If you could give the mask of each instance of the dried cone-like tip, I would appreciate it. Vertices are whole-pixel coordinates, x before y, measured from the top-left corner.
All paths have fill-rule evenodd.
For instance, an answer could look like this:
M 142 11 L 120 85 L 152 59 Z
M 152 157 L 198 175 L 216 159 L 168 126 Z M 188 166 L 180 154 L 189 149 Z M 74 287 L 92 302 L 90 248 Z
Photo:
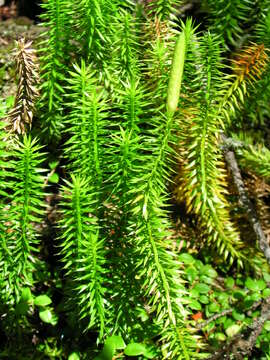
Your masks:
M 14 105 L 8 116 L 9 123 L 11 124 L 14 131 L 20 134 L 26 132 L 26 127 L 31 128 L 36 98 L 38 97 L 38 91 L 36 86 L 38 81 L 38 68 L 36 52 L 32 47 L 32 42 L 25 42 L 24 37 L 18 41 L 16 43 L 18 49 L 15 55 L 16 66 L 16 70 L 19 78 L 18 83 L 16 96 Z

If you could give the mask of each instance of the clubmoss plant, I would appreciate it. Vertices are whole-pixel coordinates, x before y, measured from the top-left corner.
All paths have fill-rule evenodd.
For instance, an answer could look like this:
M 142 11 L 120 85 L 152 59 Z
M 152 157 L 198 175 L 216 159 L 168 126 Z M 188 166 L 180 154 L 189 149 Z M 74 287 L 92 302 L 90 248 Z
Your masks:
M 207 332 L 203 338 L 194 320 L 206 316 L 220 305 L 206 306 L 204 315 L 193 312 L 203 309 L 201 302 L 216 301 L 212 288 L 225 286 L 211 283 L 229 268 L 232 274 L 257 262 L 260 266 L 252 267 L 254 277 L 266 267 L 253 243 L 247 245 L 242 229 L 236 220 L 240 213 L 232 188 L 224 157 L 224 137 L 237 136 L 239 128 L 254 135 L 257 126 L 263 126 L 269 118 L 269 61 L 267 53 L 269 26 L 267 1 L 203 1 L 198 10 L 204 25 L 186 15 L 187 11 L 195 11 L 193 5 L 183 1 L 81 0 L 75 3 L 70 0 L 47 0 L 42 3 L 44 32 L 39 43 L 40 80 L 39 95 L 36 90 L 35 56 L 27 42 L 19 41 L 19 80 L 15 107 L 8 115 L 17 134 L 9 132 L 5 120 L 0 129 L 0 236 L 0 279 L 1 315 L 15 335 L 18 328 L 21 344 L 27 335 L 34 343 L 36 334 L 51 334 L 39 348 L 47 356 L 74 359 L 79 357 L 108 360 L 128 356 L 162 359 L 183 359 L 208 358 L 212 348 L 205 349 L 205 344 L 211 336 Z M 269 171 L 262 163 L 269 160 L 266 138 L 259 147 L 254 141 L 236 150 L 242 166 L 268 179 Z M 190 219 L 197 234 L 185 241 L 176 235 L 172 219 L 179 216 L 178 206 L 178 202 L 186 212 L 179 221 Z M 216 272 L 188 253 L 180 254 L 181 246 L 210 262 L 216 260 Z M 246 26 L 243 20 L 250 11 L 256 15 L 256 25 L 251 19 Z M 33 120 L 34 102 L 38 96 L 37 111 Z M 257 122 L 257 114 L 261 114 L 265 122 Z M 247 110 L 251 111 L 242 129 Z

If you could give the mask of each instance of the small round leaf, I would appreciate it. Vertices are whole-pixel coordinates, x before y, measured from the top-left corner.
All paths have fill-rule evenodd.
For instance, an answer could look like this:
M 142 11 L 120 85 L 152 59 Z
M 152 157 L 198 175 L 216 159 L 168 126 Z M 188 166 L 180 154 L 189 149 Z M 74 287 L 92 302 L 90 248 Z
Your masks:
M 202 309 L 201 305 L 197 300 L 193 299 L 189 302 L 189 307 L 194 310 L 200 310 Z
M 21 297 L 21 301 L 23 302 L 27 302 L 31 300 L 32 298 L 32 294 L 30 288 L 23 288 L 22 290 Z
M 179 259 L 179 261 L 189 265 L 193 264 L 195 261 L 195 259 L 188 253 L 182 253 L 184 254 L 180 254 Z
M 202 295 L 199 300 L 202 304 L 208 304 L 209 303 L 209 299 L 206 295 Z
M 235 336 L 240 330 L 241 328 L 242 327 L 236 324 L 235 324 L 233 325 L 232 325 L 225 330 L 227 331 L 225 331 L 228 337 L 232 337 Z
M 218 312 L 220 311 L 220 307 L 218 303 L 212 303 L 208 306 L 209 312 L 213 313 Z
M 266 321 L 264 324 L 264 326 L 263 326 L 266 331 L 270 331 L 270 321 Z
M 58 322 L 58 316 L 50 309 L 39 310 L 39 315 L 40 319 L 44 322 L 53 325 L 51 326 L 55 326 Z
M 226 339 L 226 335 L 224 333 L 218 332 L 220 333 L 215 333 L 215 339 L 217 339 L 219 341 L 225 341 Z
M 78 352 L 74 352 L 72 353 L 68 356 L 68 360 L 80 360 L 80 357 Z
M 129 344 L 128 344 L 124 351 L 125 355 L 130 356 L 137 356 L 142 355 L 146 352 L 146 348 L 144 344 L 138 343 L 131 343 Z
M 252 279 L 249 276 L 245 282 L 245 285 L 249 290 L 257 292 L 255 291 L 258 291 L 262 290 L 266 287 L 266 283 L 261 278 L 260 280 Z
M 197 290 L 199 293 L 204 294 L 208 293 L 210 291 L 210 287 L 206 284 L 202 283 L 199 283 L 194 286 L 194 290 Z
M 270 288 L 267 288 L 263 290 L 263 294 L 262 292 L 264 298 L 269 297 L 270 295 Z
M 192 283 L 196 278 L 198 274 L 198 270 L 193 267 L 190 267 L 186 269 L 186 272 L 188 281 Z
M 44 307 L 52 303 L 52 300 L 46 295 L 39 295 L 41 296 L 37 296 L 34 301 L 34 305 L 41 307 Z
M 269 283 L 270 281 L 270 274 L 266 272 L 263 272 L 263 276 L 265 281 Z
M 233 310 L 232 315 L 235 320 L 242 321 L 245 319 L 245 315 L 244 313 L 240 313 L 235 310 Z
M 202 274 L 211 278 L 213 278 L 217 277 L 218 274 L 217 273 L 210 265 L 207 265 L 203 266 L 203 267 L 201 271 Z
M 114 336 L 112 336 L 107 339 L 105 344 L 109 344 L 113 346 L 114 348 L 118 350 L 119 349 L 124 349 L 125 347 L 126 346 L 124 341 L 122 337 L 120 336 L 112 335 Z

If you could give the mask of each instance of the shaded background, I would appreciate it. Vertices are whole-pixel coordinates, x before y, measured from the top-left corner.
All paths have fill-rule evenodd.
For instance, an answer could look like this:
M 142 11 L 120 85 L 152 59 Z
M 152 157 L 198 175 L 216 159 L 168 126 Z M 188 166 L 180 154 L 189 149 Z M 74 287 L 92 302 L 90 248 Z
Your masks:
M 17 15 L 20 16 L 24 16 L 36 21 L 38 20 L 38 16 L 41 12 L 41 7 L 37 4 L 41 1 L 35 0 L 6 0 L 2 1 L 0 1 L 0 5 L 4 1 L 4 4 L 2 7 L 9 7 L 9 9 L 12 4 L 16 5 L 17 11 Z M 8 8 L 7 11 L 8 13 Z

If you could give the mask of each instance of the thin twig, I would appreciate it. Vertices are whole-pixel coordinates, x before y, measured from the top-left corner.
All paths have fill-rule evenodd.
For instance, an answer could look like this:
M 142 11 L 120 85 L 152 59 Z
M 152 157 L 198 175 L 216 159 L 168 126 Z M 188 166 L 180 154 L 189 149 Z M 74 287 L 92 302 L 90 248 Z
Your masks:
M 244 183 L 242 179 L 241 173 L 233 150 L 223 146 L 225 159 L 228 166 L 232 173 L 234 182 L 239 194 L 239 202 L 240 204 L 246 212 L 248 216 L 250 222 L 256 235 L 258 241 L 259 247 L 264 254 L 264 255 L 270 265 L 270 247 L 263 231 L 261 225 L 254 208 L 247 194 Z M 222 134 L 222 140 L 226 145 L 226 136 Z
M 197 324 L 196 327 L 199 329 L 201 329 L 208 325 L 209 323 L 221 317 L 232 313 L 233 311 L 233 309 L 227 309 L 219 313 L 212 316 L 203 322 Z

